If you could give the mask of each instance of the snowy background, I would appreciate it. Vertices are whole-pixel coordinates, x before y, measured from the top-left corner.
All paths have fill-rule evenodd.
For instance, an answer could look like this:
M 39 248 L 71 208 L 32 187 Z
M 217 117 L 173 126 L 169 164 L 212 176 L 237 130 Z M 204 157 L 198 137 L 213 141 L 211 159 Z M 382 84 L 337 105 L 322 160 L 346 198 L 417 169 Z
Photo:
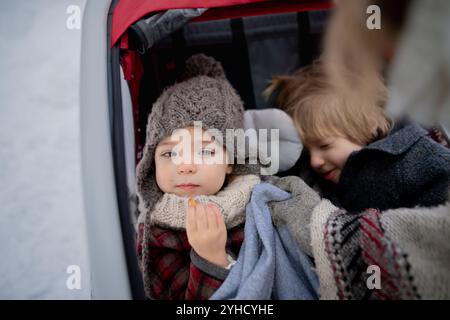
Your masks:
M 0 0 L 0 98 L 0 299 L 90 299 L 88 256 L 81 187 L 79 112 L 78 99 L 79 85 L 80 43 L 81 30 L 70 30 L 65 26 L 69 15 L 65 12 L 69 5 L 77 5 L 83 10 L 86 0 Z M 81 270 L 81 290 L 69 290 L 65 284 L 69 276 L 66 272 L 69 265 L 78 265 Z

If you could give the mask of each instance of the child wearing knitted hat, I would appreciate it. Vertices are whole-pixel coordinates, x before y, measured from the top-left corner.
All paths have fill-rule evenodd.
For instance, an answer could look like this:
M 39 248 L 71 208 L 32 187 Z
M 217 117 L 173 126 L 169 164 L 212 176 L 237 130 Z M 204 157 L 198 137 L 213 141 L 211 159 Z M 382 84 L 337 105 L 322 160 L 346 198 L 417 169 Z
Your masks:
M 425 206 L 434 206 L 448 202 L 448 191 L 450 187 L 450 150 L 430 139 L 426 131 L 416 124 L 406 119 L 399 119 L 395 122 L 385 114 L 383 108 L 388 93 L 380 78 L 366 93 L 375 95 L 373 99 L 360 93 L 345 94 L 330 82 L 321 62 L 317 61 L 311 66 L 301 69 L 294 75 L 275 78 L 265 94 L 278 90 L 278 104 L 292 117 L 310 157 L 311 168 L 321 177 L 323 196 L 331 200 L 337 206 L 350 211 L 359 212 L 367 208 L 376 208 L 383 210 L 404 207 Z
M 164 91 L 154 104 L 148 120 L 144 153 L 137 167 L 137 188 L 139 204 L 137 247 L 139 263 L 143 276 L 146 297 L 153 299 L 208 299 L 222 283 L 233 264 L 243 240 L 243 224 L 245 220 L 245 206 L 249 202 L 252 189 L 259 181 L 257 165 L 235 163 L 234 151 L 210 132 L 219 132 L 225 137 L 226 130 L 243 128 L 243 103 L 226 78 L 221 64 L 212 58 L 198 53 L 187 60 L 182 80 Z

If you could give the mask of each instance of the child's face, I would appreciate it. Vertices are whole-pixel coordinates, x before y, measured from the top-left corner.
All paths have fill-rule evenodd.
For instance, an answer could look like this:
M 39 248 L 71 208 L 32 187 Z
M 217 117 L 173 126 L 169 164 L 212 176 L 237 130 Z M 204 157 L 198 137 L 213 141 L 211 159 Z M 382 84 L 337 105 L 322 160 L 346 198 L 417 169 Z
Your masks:
M 339 182 L 341 172 L 350 154 L 354 151 L 361 150 L 362 146 L 354 143 L 343 137 L 333 137 L 332 136 L 325 138 L 316 140 L 305 145 L 310 153 L 310 161 L 311 167 L 325 179 L 331 181 L 336 184 Z
M 194 135 L 194 127 L 187 127 L 185 132 L 190 140 L 184 140 L 184 134 L 182 142 L 189 141 L 185 143 L 180 143 L 180 140 L 175 140 L 168 137 L 162 140 L 157 146 L 155 152 L 155 158 L 156 180 L 159 188 L 165 193 L 175 194 L 182 197 L 192 197 L 200 195 L 214 195 L 221 189 L 224 183 L 226 175 L 232 172 L 232 166 L 228 164 L 225 150 L 214 141 L 211 136 L 198 130 L 200 134 Z M 193 161 L 195 156 L 197 156 L 197 162 Z M 194 148 L 197 144 L 198 148 Z

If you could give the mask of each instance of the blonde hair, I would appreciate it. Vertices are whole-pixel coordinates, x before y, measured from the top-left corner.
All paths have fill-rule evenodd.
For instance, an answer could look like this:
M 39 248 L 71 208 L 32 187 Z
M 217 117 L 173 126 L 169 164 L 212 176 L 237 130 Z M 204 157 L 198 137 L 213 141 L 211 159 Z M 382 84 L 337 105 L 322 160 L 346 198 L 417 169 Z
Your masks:
M 331 136 L 340 136 L 360 145 L 367 145 L 372 141 L 385 136 L 389 132 L 391 124 L 388 118 L 384 113 L 383 106 L 387 96 L 385 86 L 381 87 L 376 100 L 368 99 L 361 95 L 357 96 L 346 95 L 336 86 L 332 84 L 328 75 L 325 71 L 322 61 L 316 61 L 311 65 L 299 70 L 291 76 L 279 76 L 274 78 L 264 93 L 267 97 L 278 90 L 277 104 L 291 116 L 303 141 L 306 145 L 313 141 Z

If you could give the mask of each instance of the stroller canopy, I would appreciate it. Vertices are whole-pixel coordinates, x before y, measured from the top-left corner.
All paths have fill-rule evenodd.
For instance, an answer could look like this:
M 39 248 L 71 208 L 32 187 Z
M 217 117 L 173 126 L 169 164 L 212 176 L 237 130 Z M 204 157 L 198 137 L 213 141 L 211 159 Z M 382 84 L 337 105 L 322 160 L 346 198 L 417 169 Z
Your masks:
M 197 21 L 212 20 L 264 14 L 325 9 L 332 7 L 332 0 L 265 0 L 211 0 L 207 1 L 201 0 L 120 0 L 117 5 L 113 13 L 112 22 L 112 26 L 111 45 L 113 46 L 126 30 L 129 26 L 150 13 L 172 9 L 179 9 L 202 8 L 213 9 L 208 11 L 203 15 L 196 19 Z

